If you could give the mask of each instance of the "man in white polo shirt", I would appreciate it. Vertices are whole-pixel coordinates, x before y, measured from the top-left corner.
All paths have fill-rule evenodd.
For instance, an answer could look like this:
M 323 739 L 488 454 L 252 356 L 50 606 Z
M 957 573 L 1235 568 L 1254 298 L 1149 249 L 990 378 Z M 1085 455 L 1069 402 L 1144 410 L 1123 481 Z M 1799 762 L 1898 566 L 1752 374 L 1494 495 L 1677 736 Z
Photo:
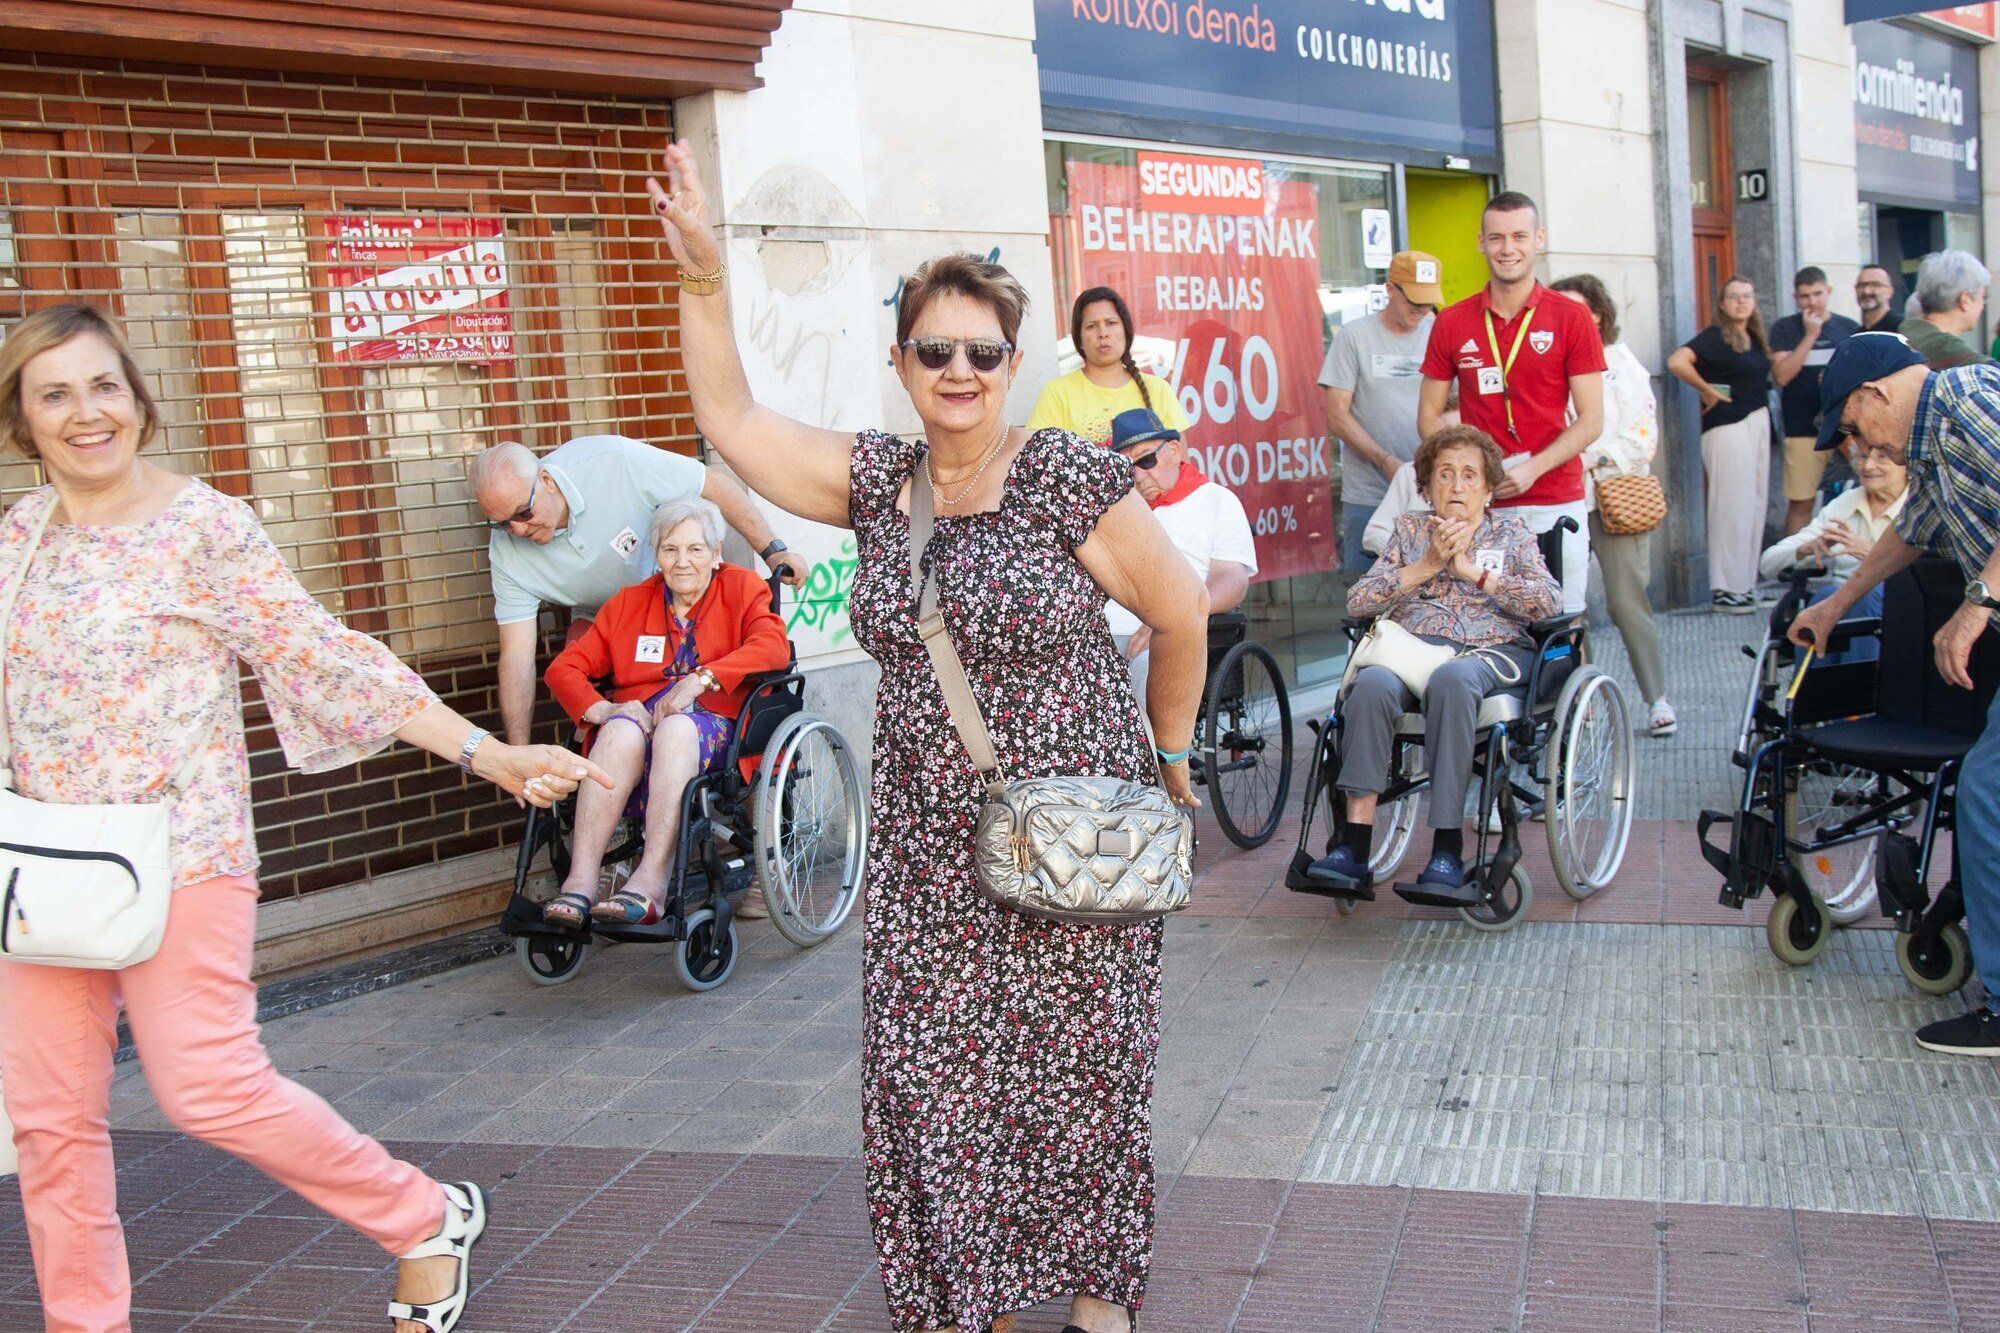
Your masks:
M 1210 481 L 1189 459 L 1182 437 L 1148 409 L 1138 408 L 1119 413 L 1112 421 L 1111 447 L 1132 463 L 1136 488 L 1177 547 L 1207 586 L 1211 615 L 1233 610 L 1241 605 L 1257 566 L 1253 533 L 1241 501 L 1224 486 Z M 1112 601 L 1106 608 L 1112 631 L 1131 663 L 1135 693 L 1144 702 L 1151 633 L 1130 610 Z
M 612 594 L 652 575 L 656 557 L 645 539 L 653 510 L 665 501 L 702 497 L 714 503 L 773 571 L 794 588 L 802 585 L 811 567 L 786 551 L 743 486 L 692 458 L 614 434 L 575 438 L 540 458 L 518 442 L 502 442 L 475 456 L 468 468 L 467 483 L 492 528 L 489 555 L 499 641 L 499 694 L 504 733 L 514 745 L 527 741 L 536 684 L 536 621 L 544 603 L 571 610 L 573 638 Z

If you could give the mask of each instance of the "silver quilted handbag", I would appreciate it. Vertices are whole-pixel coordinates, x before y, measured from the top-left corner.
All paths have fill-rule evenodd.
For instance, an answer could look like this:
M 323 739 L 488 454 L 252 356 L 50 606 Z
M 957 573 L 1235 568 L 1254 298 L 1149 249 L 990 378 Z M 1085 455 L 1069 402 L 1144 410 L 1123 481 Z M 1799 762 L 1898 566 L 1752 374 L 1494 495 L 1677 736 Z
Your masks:
M 977 886 L 987 898 L 1034 917 L 1077 923 L 1123 925 L 1155 918 L 1187 907 L 1192 893 L 1194 840 L 1193 820 L 1158 785 L 1109 776 L 1067 776 L 1007 780 L 1001 773 L 984 718 L 938 608 L 935 582 L 924 577 L 920 561 L 934 529 L 934 499 L 927 470 L 920 465 L 912 474 L 910 526 L 911 579 L 920 636 L 929 655 L 954 727 L 988 788 L 977 822 L 974 847 Z

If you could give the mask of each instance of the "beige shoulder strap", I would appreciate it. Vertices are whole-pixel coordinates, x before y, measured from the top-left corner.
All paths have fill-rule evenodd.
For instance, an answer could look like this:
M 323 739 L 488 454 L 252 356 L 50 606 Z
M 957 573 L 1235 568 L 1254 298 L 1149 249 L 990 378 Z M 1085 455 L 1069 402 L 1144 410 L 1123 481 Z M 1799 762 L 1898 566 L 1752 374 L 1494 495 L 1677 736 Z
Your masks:
M 937 580 L 925 577 L 921 561 L 934 530 L 935 503 L 928 470 L 920 460 L 911 475 L 909 530 L 912 596 L 917 605 L 918 633 L 930 657 L 954 727 L 979 772 L 991 779 L 999 769 L 988 729 L 937 603 Z

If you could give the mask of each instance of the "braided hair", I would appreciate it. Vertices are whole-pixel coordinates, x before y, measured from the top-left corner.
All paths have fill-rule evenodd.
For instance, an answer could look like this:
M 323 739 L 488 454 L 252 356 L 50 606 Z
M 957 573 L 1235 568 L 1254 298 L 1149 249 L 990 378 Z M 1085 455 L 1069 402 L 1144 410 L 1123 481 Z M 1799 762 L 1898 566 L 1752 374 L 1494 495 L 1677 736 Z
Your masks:
M 1120 361 L 1139 390 L 1145 409 L 1153 410 L 1150 392 L 1133 356 L 1132 347 L 1135 335 L 1133 318 L 1127 303 L 1117 291 L 1107 286 L 1097 286 L 1081 292 L 1073 303 L 1070 327 L 1072 342 L 1081 355 L 1082 349 L 1082 333 L 1084 312 L 1090 305 L 1101 302 L 1109 303 L 1121 322 L 1125 336 L 1125 342 Z

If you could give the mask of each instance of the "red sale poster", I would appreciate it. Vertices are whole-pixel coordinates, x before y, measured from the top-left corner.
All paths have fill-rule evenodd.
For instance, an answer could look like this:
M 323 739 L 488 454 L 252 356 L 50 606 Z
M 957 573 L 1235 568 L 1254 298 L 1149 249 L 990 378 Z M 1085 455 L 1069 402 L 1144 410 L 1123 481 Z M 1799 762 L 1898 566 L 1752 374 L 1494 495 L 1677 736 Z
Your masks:
M 335 359 L 358 362 L 454 361 L 493 362 L 513 356 L 504 244 L 500 218 L 468 216 L 395 217 L 376 214 L 334 216 L 329 221 L 331 260 L 328 277 Z
M 1071 160 L 1067 165 L 1070 206 L 1065 237 L 1077 289 L 1106 284 L 1125 295 L 1141 335 L 1174 339 L 1177 355 L 1168 377 L 1189 417 L 1191 453 L 1210 478 L 1229 486 L 1243 502 L 1256 534 L 1261 581 L 1324 571 L 1338 563 L 1329 496 L 1331 455 L 1317 375 L 1323 358 L 1317 192 L 1315 184 L 1269 172 L 1253 160 L 1141 152 L 1135 166 Z

